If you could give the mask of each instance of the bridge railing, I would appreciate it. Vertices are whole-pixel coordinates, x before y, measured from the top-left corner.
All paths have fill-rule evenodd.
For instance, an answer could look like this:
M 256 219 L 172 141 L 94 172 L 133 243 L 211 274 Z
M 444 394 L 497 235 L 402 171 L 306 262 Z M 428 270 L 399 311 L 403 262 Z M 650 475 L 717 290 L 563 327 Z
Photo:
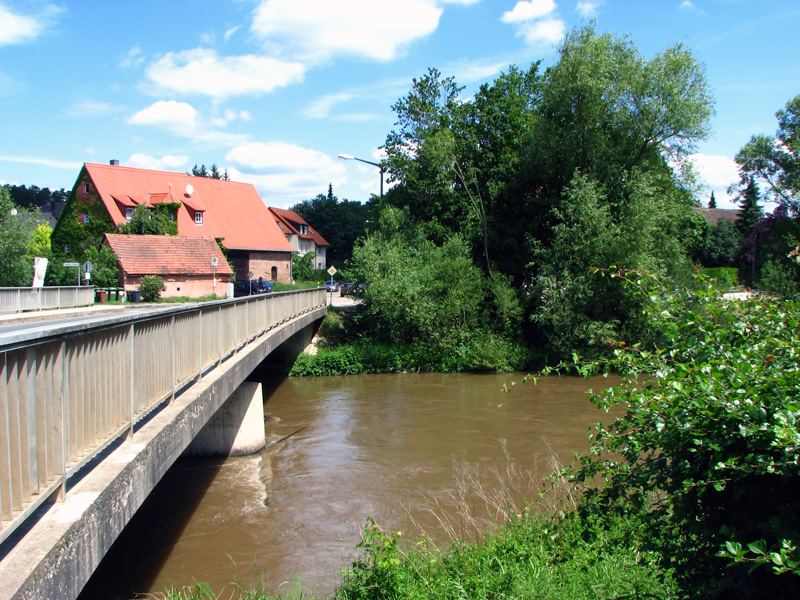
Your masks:
M 90 306 L 94 303 L 95 288 L 91 286 L 50 287 L 34 288 L 30 287 L 18 288 L 0 288 L 0 313 L 31 311 L 50 309 Z
M 258 337 L 286 321 L 325 305 L 324 290 L 312 289 L 161 309 L 145 314 L 98 318 L 89 325 L 69 325 L 51 328 L 46 335 L 24 331 L 0 335 L 0 542 L 42 503 L 66 495 L 68 478 L 120 436 L 133 436 L 138 422 L 159 404 L 174 397 L 179 390 L 201 378 L 210 369 Z

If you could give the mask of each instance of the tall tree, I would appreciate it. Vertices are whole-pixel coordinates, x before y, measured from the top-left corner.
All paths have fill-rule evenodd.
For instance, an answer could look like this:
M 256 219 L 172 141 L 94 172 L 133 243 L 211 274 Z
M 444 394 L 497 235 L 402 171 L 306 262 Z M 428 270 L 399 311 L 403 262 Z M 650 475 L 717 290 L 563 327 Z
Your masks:
M 0 271 L 0 286 L 7 287 L 30 286 L 32 281 L 33 269 L 33 261 L 30 255 L 36 228 L 36 212 L 17 206 L 12 202 L 8 188 L 4 186 L 0 188 L 0 263 L 2 267 Z
M 713 190 L 710 195 L 708 206 L 708 208 L 712 209 L 716 209 L 717 205 L 715 197 Z
M 760 194 L 758 185 L 753 177 L 748 177 L 743 189 L 739 191 L 739 204 L 740 208 L 737 227 L 742 238 L 746 238 L 750 235 L 758 222 L 763 216 L 763 210 L 759 203 L 760 199 Z
M 737 153 L 735 160 L 739 166 L 742 183 L 752 178 L 766 185 L 765 196 L 766 200 L 773 200 L 785 206 L 794 217 L 800 214 L 800 94 L 788 102 L 785 108 L 777 112 L 778 129 L 775 136 L 759 135 L 752 136 L 749 142 Z

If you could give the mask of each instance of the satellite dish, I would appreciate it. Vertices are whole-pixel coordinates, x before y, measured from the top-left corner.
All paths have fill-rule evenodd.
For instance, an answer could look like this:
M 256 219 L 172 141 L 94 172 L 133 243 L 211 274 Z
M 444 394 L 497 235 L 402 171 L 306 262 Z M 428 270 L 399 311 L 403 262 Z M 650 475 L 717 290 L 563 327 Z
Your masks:
M 187 184 L 186 187 L 186 194 L 190 195 L 193 193 L 194 189 L 192 185 L 191 184 Z

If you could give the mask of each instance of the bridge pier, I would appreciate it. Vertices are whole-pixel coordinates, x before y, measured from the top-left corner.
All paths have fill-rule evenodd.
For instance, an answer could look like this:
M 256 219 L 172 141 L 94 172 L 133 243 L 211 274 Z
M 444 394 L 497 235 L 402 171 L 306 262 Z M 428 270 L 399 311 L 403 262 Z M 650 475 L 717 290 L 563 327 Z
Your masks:
M 243 456 L 256 453 L 266 445 L 264 423 L 263 398 L 261 384 L 244 381 L 217 411 L 190 444 L 182 456 L 189 457 L 216 457 Z

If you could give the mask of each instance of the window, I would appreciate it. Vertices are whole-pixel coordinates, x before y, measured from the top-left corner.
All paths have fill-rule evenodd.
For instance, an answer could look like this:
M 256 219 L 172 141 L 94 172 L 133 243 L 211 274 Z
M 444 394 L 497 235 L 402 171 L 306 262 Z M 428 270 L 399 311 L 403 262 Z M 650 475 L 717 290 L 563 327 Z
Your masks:
M 84 192 L 85 194 L 89 194 L 90 189 L 89 183 L 84 183 Z
M 299 225 L 299 229 L 300 235 L 307 235 L 308 233 L 308 229 L 307 225 Z
M 175 214 L 171 212 L 170 211 L 169 218 L 170 222 L 173 222 L 175 219 Z
M 89 224 L 90 222 L 90 218 L 88 214 L 84 214 L 82 219 L 84 224 Z
M 125 218 L 126 216 L 126 222 L 130 222 L 132 218 L 132 215 L 134 211 L 134 209 L 130 207 L 126 207 L 126 213 Z
M 195 214 L 195 223 L 199 225 L 203 225 L 203 213 L 200 211 L 196 211 Z
M 63 244 L 63 250 L 65 254 L 69 254 L 69 244 Z

